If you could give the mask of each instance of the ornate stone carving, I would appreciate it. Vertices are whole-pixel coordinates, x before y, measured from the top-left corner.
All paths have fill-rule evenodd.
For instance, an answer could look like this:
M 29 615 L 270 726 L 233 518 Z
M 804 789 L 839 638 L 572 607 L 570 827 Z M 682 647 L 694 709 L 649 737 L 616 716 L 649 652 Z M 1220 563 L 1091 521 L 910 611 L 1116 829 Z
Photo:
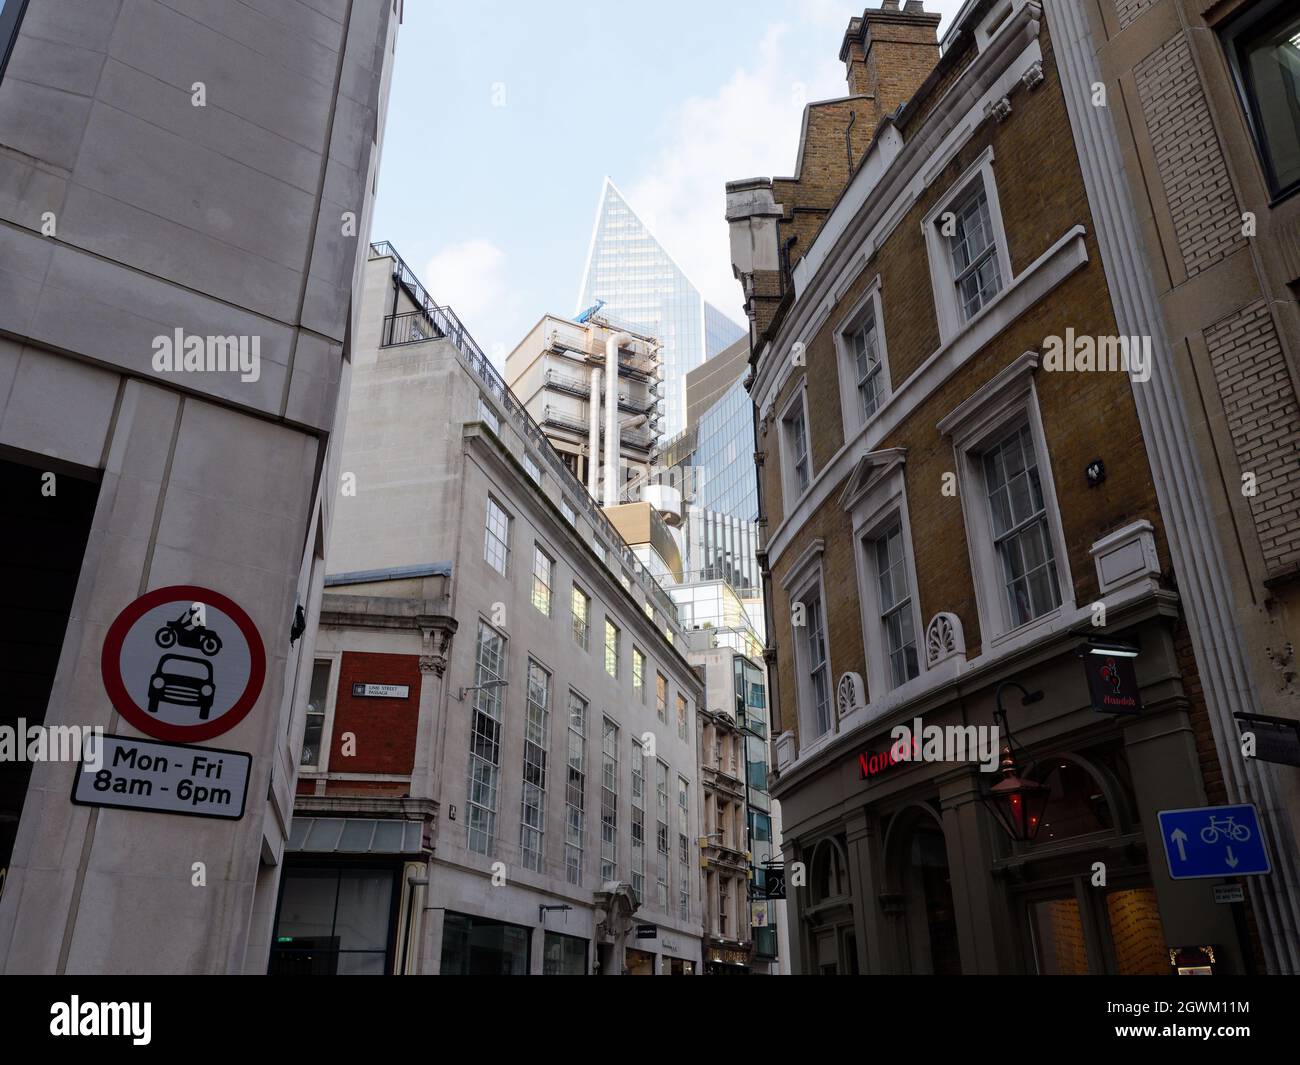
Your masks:
M 997 101 L 988 105 L 986 112 L 999 122 L 1002 122 L 1009 118 L 1012 112 L 1012 106 L 1009 97 L 1004 96 Z
M 958 616 L 952 613 L 942 612 L 933 617 L 926 629 L 926 648 L 927 666 L 931 668 L 949 658 L 966 655 L 963 626 Z
M 1044 73 L 1041 60 L 1036 61 L 1026 70 L 1021 79 L 1021 83 L 1026 89 L 1031 91 L 1043 83 L 1044 79 Z
M 423 627 L 422 653 L 419 659 L 419 669 L 422 674 L 435 674 L 439 677 L 443 676 L 446 669 L 453 631 L 446 628 L 436 627 Z
M 838 714 L 841 719 L 854 710 L 865 706 L 865 690 L 862 677 L 858 674 L 853 672 L 846 672 L 841 677 L 837 686 L 837 702 Z

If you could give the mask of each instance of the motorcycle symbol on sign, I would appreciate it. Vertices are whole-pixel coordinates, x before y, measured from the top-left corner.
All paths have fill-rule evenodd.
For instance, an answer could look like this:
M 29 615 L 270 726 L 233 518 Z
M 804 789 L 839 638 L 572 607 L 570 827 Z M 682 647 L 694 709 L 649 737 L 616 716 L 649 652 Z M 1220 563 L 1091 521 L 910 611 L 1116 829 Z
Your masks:
M 164 649 L 176 646 L 200 650 L 205 656 L 212 657 L 219 653 L 222 643 L 217 633 L 203 625 L 196 622 L 201 613 L 201 607 L 196 605 L 187 609 L 176 620 L 167 622 L 154 633 L 155 642 Z

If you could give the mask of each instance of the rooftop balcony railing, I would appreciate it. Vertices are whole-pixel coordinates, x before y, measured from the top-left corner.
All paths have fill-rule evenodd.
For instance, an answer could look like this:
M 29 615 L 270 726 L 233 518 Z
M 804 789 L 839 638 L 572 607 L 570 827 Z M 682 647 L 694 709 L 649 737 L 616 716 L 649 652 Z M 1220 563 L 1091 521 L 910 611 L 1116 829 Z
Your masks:
M 390 320 L 401 319 L 406 315 L 389 316 L 384 323 L 384 336 L 409 336 L 403 343 L 414 343 L 421 339 L 448 339 L 483 389 L 495 397 L 505 409 L 513 426 L 525 441 L 533 447 L 547 470 L 565 489 L 566 496 L 590 521 L 599 541 L 620 560 L 660 612 L 680 626 L 676 604 L 632 550 L 590 495 L 561 459 L 542 430 L 519 402 L 494 366 L 451 309 L 434 302 L 411 270 L 389 242 L 378 242 L 370 244 L 369 259 L 390 258 L 394 263 L 394 277 L 418 306 L 425 319 L 423 323 L 407 325 L 390 324 Z

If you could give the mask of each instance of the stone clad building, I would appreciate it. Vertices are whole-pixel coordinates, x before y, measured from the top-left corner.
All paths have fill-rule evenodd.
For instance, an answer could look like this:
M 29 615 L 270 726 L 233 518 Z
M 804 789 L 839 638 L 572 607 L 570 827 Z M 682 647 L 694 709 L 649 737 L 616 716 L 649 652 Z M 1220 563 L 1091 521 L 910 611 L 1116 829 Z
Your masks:
M 0 491 L 5 499 L 0 544 L 7 573 L 0 602 L 0 724 L 96 729 L 134 746 L 144 737 L 108 696 L 103 652 L 115 619 L 144 596 L 166 589 L 211 591 L 238 605 L 265 651 L 262 683 L 250 685 L 243 718 L 203 743 L 247 760 L 245 800 L 214 816 L 183 816 L 162 804 L 151 780 L 120 807 L 70 801 L 79 766 L 68 761 L 0 762 L 0 971 L 25 974 L 264 973 L 293 801 L 298 744 L 335 499 L 332 443 L 352 352 L 353 298 L 368 229 L 402 3 L 398 0 L 316 0 L 312 4 L 164 3 L 117 0 L 12 0 L 0 5 Z M 158 360 L 178 332 L 204 359 Z M 217 697 L 225 696 L 224 659 L 217 657 Z M 231 350 L 248 357 L 232 372 Z
M 1080 35 L 1061 4 L 971 0 L 939 46 L 936 14 L 888 0 L 849 22 L 842 46 L 850 96 L 806 108 L 794 177 L 733 181 L 727 188 L 733 264 L 748 301 L 754 354 L 748 387 L 755 406 L 776 781 L 786 863 L 804 863 L 807 885 L 790 893 L 792 971 L 809 973 L 1170 972 L 1170 949 L 1210 947 L 1216 972 L 1243 972 L 1260 963 L 1283 970 L 1273 898 L 1286 893 L 1285 856 L 1242 905 L 1216 905 L 1204 881 L 1172 879 L 1156 812 L 1240 800 L 1259 803 L 1269 852 L 1289 854 L 1289 835 L 1266 800 L 1242 787 L 1220 745 L 1220 714 L 1198 664 L 1202 602 L 1180 535 L 1171 537 L 1160 412 L 1174 369 L 1148 323 L 1131 315 L 1127 280 L 1113 269 L 1109 215 L 1094 202 L 1084 165 L 1092 129 L 1078 114 Z M 991 760 L 943 747 L 895 758 L 900 724 L 984 737 Z M 1109 702 L 1097 677 L 1123 695 Z
M 450 309 L 436 304 L 390 244 L 376 244 L 366 265 L 334 543 L 330 551 L 285 884 L 279 903 L 272 971 L 290 973 L 491 974 L 695 974 L 701 965 L 700 799 L 694 737 L 703 684 L 690 666 L 675 605 L 622 538 Z
M 1243 720 L 1221 713 L 1216 728 L 1231 749 L 1239 732 L 1291 738 L 1290 764 L 1236 759 L 1233 769 L 1300 832 L 1300 772 L 1295 768 L 1300 699 L 1295 650 L 1300 639 L 1300 239 L 1300 10 L 1285 0 L 1105 1 L 1067 13 L 1093 44 L 1095 68 L 1087 76 L 1106 85 L 1113 135 L 1098 138 L 1091 160 L 1095 196 L 1125 222 L 1118 239 L 1147 253 L 1142 297 L 1158 313 L 1178 375 L 1184 417 L 1173 423 L 1169 442 L 1200 469 L 1194 511 L 1206 520 L 1202 536 L 1217 541 L 1218 551 L 1190 550 L 1216 564 L 1208 571 L 1204 644 L 1218 648 L 1220 675 L 1207 678 L 1217 700 L 1230 712 L 1257 715 Z M 1275 948 L 1295 972 L 1300 965 L 1300 931 L 1283 896 L 1269 902 L 1279 920 Z M 1104 181 L 1105 171 L 1125 174 L 1128 184 Z

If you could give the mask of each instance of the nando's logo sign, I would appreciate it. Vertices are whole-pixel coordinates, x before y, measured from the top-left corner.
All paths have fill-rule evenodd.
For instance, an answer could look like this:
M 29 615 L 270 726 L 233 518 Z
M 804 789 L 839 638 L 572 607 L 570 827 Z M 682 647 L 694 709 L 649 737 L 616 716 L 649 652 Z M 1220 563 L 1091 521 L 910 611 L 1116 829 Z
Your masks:
M 861 780 L 870 781 L 901 763 L 921 760 L 921 749 L 919 739 L 914 735 L 911 740 L 911 746 L 896 743 L 884 752 L 860 752 L 858 758 Z

